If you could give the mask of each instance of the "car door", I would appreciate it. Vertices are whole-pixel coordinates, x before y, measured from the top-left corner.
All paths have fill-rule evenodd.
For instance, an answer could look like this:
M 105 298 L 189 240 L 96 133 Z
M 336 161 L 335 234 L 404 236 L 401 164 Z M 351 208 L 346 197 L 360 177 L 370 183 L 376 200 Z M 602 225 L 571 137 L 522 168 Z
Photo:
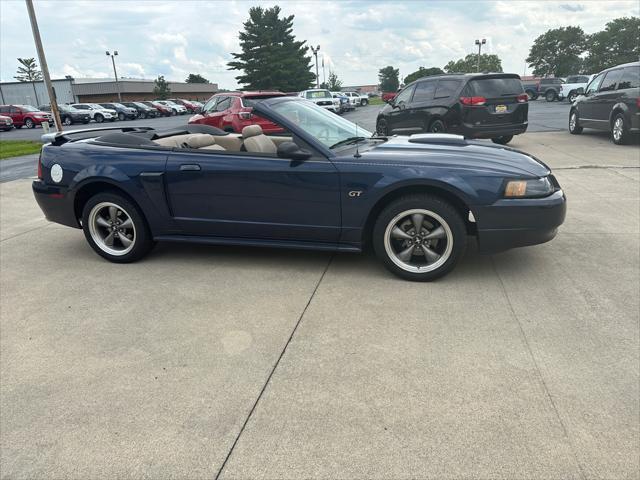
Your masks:
M 211 111 L 206 115 L 207 119 L 207 124 L 218 128 L 222 128 L 222 120 L 226 113 L 225 111 L 230 108 L 231 102 L 231 97 L 226 96 L 224 97 L 219 97 L 215 105 Z
M 14 125 L 18 126 L 22 126 L 24 123 L 24 115 L 22 111 L 19 107 L 13 106 L 11 106 L 10 109 L 9 116 L 12 118 Z
M 410 111 L 406 108 L 408 107 L 415 89 L 415 83 L 403 89 L 393 100 L 392 108 L 389 113 L 388 122 L 388 129 L 390 134 L 406 134 L 413 133 L 410 124 Z
M 579 104 L 579 113 L 580 121 L 583 126 L 591 126 L 597 124 L 597 121 L 592 121 L 594 113 L 594 104 L 597 100 L 596 96 L 600 85 L 604 76 L 603 72 L 598 75 L 590 82 L 585 91 L 584 98 L 581 98 Z
M 407 121 L 404 132 L 408 134 L 428 131 L 427 130 L 431 117 L 431 111 L 434 101 L 434 96 L 437 83 L 437 79 L 420 81 L 416 84 L 414 93 L 407 107 Z
M 597 93 L 593 104 L 592 119 L 596 121 L 601 125 L 600 128 L 608 129 L 609 125 L 610 115 L 613 107 L 621 96 L 621 92 L 616 89 L 618 83 L 623 73 L 623 68 L 607 71 L 604 77 Z
M 341 224 L 339 176 L 335 166 L 325 157 L 317 152 L 308 160 L 296 161 L 262 153 L 212 151 L 206 152 L 190 149 L 174 149 L 168 156 L 166 167 L 166 182 L 169 205 L 176 224 L 182 229 L 183 234 L 268 240 L 277 241 L 321 242 L 334 244 L 338 241 Z

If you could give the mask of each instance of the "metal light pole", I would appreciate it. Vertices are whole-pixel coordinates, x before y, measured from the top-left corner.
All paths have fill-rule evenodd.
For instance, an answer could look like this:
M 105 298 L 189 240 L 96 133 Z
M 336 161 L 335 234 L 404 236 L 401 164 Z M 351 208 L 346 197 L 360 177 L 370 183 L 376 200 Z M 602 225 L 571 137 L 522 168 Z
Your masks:
M 480 65 L 481 49 L 482 45 L 485 45 L 486 43 L 486 39 L 483 38 L 482 40 L 476 39 L 474 44 L 478 46 L 478 52 L 477 67 L 477 71 L 480 72 Z
M 106 51 L 106 55 L 111 57 L 114 73 L 114 75 L 116 83 L 116 88 L 119 102 L 123 101 L 122 100 L 121 95 L 118 78 L 116 70 L 115 61 L 115 56 L 119 55 L 118 54 L 118 51 L 114 50 L 114 53 L 112 54 L 111 55 L 109 51 Z
M 316 49 L 315 47 L 311 46 L 312 53 L 313 53 L 315 57 L 316 73 L 316 88 L 319 88 L 319 75 L 318 64 L 318 60 L 317 56 L 320 49 L 320 45 L 318 45 Z
M 36 47 L 44 80 L 47 90 L 50 102 L 51 109 L 57 131 L 62 132 L 62 125 L 55 95 L 55 92 L 52 85 L 44 52 L 32 0 L 26 0 L 26 4 Z
M 325 86 L 326 88 L 326 80 L 325 69 L 324 54 L 322 58 L 323 77 L 323 83 Z

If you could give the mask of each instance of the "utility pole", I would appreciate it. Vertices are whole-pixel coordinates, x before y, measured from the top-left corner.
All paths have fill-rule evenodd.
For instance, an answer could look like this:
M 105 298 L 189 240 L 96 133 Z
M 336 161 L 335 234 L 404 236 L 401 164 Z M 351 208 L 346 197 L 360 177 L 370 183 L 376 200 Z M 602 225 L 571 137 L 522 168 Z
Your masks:
M 323 54 L 322 60 L 323 78 L 323 83 L 326 87 L 326 82 L 325 67 L 324 56 Z
M 315 49 L 312 45 L 311 47 L 312 53 L 313 53 L 315 57 L 316 75 L 316 88 L 319 88 L 319 75 L 318 64 L 318 60 L 317 56 L 320 49 L 320 45 L 318 45 Z
M 115 63 L 115 56 L 118 56 L 118 51 L 114 50 L 113 56 L 109 51 L 106 51 L 106 55 L 111 57 L 113 67 L 117 93 L 119 102 L 122 102 L 121 94 L 120 89 L 117 73 Z
M 50 102 L 51 109 L 57 131 L 62 132 L 62 125 L 54 90 L 52 85 L 40 35 L 32 0 L 25 0 L 28 12 L 35 43 L 44 80 L 47 90 Z
M 481 49 L 482 45 L 486 44 L 486 39 L 483 38 L 482 40 L 476 39 L 474 44 L 478 46 L 478 52 L 477 67 L 477 71 L 480 72 L 480 67 Z

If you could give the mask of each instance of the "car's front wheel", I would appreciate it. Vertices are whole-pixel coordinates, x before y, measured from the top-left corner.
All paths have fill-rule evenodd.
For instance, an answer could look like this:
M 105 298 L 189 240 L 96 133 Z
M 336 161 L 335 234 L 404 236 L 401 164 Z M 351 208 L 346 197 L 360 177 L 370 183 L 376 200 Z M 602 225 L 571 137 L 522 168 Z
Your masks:
M 369 103 L 367 99 L 361 99 L 360 105 L 363 106 L 369 105 L 367 104 Z
M 430 133 L 445 133 L 446 131 L 446 127 L 445 123 L 441 120 L 437 120 L 433 121 L 429 126 L 428 131 Z
M 120 112 L 119 114 L 118 112 L 118 120 L 123 121 L 125 120 L 125 116 L 124 113 Z
M 30 129 L 35 128 L 35 122 L 30 118 L 26 118 L 24 122 L 25 127 Z
M 573 103 L 576 99 L 578 96 L 578 95 L 575 91 L 571 91 L 568 96 L 567 98 L 570 103 Z
M 384 118 L 379 120 L 378 120 L 377 124 L 376 129 L 377 134 L 381 136 L 387 136 L 389 135 L 387 122 Z
M 380 214 L 373 229 L 373 244 L 376 253 L 387 269 L 399 277 L 413 281 L 430 281 L 442 277 L 451 271 L 463 255 L 466 248 L 466 229 L 462 218 L 453 206 L 439 197 L 423 194 L 403 197 L 391 203 Z
M 101 256 L 112 262 L 119 263 L 127 263 L 135 261 L 141 258 L 149 252 L 153 246 L 153 240 L 145 220 L 142 214 L 134 203 L 124 196 L 114 192 L 102 192 L 90 198 L 83 208 L 82 221 L 82 227 L 86 238 L 91 247 Z
M 570 134 L 574 134 L 574 135 L 582 133 L 583 129 L 584 128 L 580 126 L 579 121 L 578 113 L 576 110 L 572 110 L 570 114 L 569 123 L 569 130 Z
M 65 116 L 63 119 L 63 124 L 67 126 L 72 125 L 73 122 L 71 117 L 69 116 Z
M 627 125 L 623 114 L 621 112 L 615 116 L 612 124 L 612 128 L 611 132 L 613 141 L 615 144 L 620 145 L 628 143 L 629 138 L 629 133 Z
M 491 138 L 492 142 L 497 144 L 504 145 L 508 144 L 513 138 L 513 135 L 506 135 L 501 137 Z
M 102 123 L 104 120 L 104 116 L 101 114 L 96 114 L 94 118 L 94 119 L 96 123 Z

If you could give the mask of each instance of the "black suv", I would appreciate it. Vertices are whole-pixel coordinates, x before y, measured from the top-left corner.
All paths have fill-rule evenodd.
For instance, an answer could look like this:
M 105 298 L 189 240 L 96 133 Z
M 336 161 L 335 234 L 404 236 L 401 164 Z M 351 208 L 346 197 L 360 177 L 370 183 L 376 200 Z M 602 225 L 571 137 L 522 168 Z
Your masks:
M 150 107 L 140 102 L 123 102 L 122 105 L 131 108 L 135 109 L 138 113 L 138 118 L 143 119 L 150 118 L 154 118 L 160 115 L 159 111 L 155 107 Z
M 82 110 L 77 109 L 69 105 L 58 104 L 58 108 L 61 122 L 65 125 L 71 125 L 75 123 L 82 123 L 86 124 L 90 122 L 91 119 L 90 114 Z M 42 105 L 37 108 L 41 111 L 51 112 L 51 105 Z
M 99 105 L 107 109 L 115 110 L 120 121 L 127 119 L 133 120 L 137 118 L 138 112 L 135 108 L 127 107 L 119 103 L 100 103 Z
M 587 86 L 584 94 L 580 94 L 570 109 L 569 120 L 569 132 L 573 134 L 580 134 L 584 127 L 601 130 L 610 131 L 614 143 L 619 144 L 627 143 L 632 133 L 640 132 L 640 62 L 632 62 L 607 69 L 598 74 Z
M 455 74 L 425 77 L 405 86 L 390 103 L 383 107 L 377 117 L 376 130 L 381 135 L 426 133 L 457 133 L 469 138 L 491 138 L 494 143 L 507 144 L 513 136 L 525 132 L 528 125 L 528 98 L 523 89 L 519 76 L 515 74 Z

